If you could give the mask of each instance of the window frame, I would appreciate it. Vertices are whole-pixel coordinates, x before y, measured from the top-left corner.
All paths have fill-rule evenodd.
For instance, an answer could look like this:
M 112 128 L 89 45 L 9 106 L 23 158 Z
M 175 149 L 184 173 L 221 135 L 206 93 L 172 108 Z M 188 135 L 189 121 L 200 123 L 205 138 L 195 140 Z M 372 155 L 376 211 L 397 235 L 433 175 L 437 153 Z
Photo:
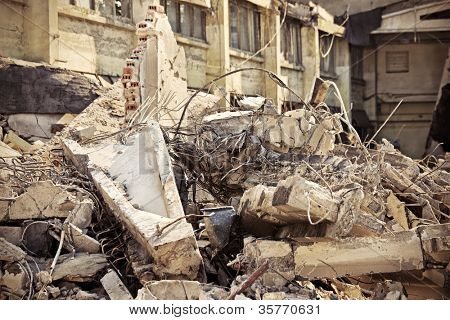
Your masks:
M 203 7 L 183 1 L 176 0 L 160 0 L 160 4 L 164 7 L 164 11 L 169 19 L 169 23 L 172 19 L 169 17 L 169 12 L 167 11 L 168 5 L 167 6 L 168 1 L 174 2 L 175 6 L 175 11 L 176 13 L 175 22 L 176 23 L 175 28 L 171 23 L 172 31 L 176 34 L 188 38 L 192 39 L 196 41 L 207 42 L 206 35 L 206 11 Z M 198 25 L 194 23 L 195 15 L 196 12 L 200 12 L 200 37 L 198 37 Z M 187 22 L 189 22 L 189 33 L 183 32 L 182 18 L 185 19 L 187 18 Z M 182 13 L 181 6 L 183 6 L 183 15 Z M 184 13 L 188 11 L 188 14 Z
M 335 40 L 332 35 L 327 35 L 321 32 L 319 35 L 319 44 L 320 48 L 319 52 L 320 56 L 320 73 L 325 76 L 332 77 L 336 77 L 336 45 Z M 324 59 L 322 56 L 322 52 L 330 50 L 330 45 L 332 45 L 331 49 L 328 55 Z M 329 60 L 328 64 L 331 66 L 325 70 L 325 63 L 328 58 Z M 328 42 L 325 45 L 322 41 Z
M 302 32 L 302 25 L 301 21 L 292 17 L 286 17 L 285 21 L 281 28 L 280 50 L 283 56 L 284 60 L 291 64 L 295 66 L 303 66 L 302 41 L 301 30 Z M 294 30 L 297 34 L 297 37 L 294 36 Z M 295 51 L 293 49 L 295 45 Z
M 234 50 L 239 50 L 244 52 L 253 54 L 257 52 L 261 49 L 261 13 L 257 6 L 246 1 L 229 0 L 229 47 Z M 241 10 L 246 10 L 246 19 L 247 23 L 245 27 L 241 26 L 242 23 L 241 18 Z M 234 32 L 231 29 L 235 27 L 236 29 L 237 39 L 237 47 L 233 39 Z M 236 10 L 236 15 L 231 14 L 233 6 Z M 235 26 L 232 20 L 235 16 L 237 25 Z M 243 42 L 247 41 L 247 48 Z M 243 35 L 242 30 L 246 30 Z
M 361 46 L 350 45 L 350 52 L 351 72 L 351 76 L 352 80 L 363 80 L 364 76 L 363 62 L 364 52 L 364 48 L 365 47 Z

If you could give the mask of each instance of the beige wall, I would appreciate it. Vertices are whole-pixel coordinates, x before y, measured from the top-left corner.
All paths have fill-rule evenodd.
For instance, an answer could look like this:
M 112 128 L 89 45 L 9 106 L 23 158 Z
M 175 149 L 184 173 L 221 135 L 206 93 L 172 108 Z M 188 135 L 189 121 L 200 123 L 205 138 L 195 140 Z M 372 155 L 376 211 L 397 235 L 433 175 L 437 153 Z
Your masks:
M 420 158 L 423 154 L 427 137 L 444 65 L 449 46 L 438 42 L 429 42 L 420 44 L 392 44 L 380 47 L 377 52 L 364 62 L 364 75 L 366 84 L 364 96 L 369 98 L 364 105 L 367 112 L 375 127 L 382 124 L 400 100 L 405 100 L 380 133 L 379 138 L 383 137 L 392 140 L 398 140 L 404 153 L 415 158 Z M 387 73 L 386 68 L 386 52 L 409 52 L 409 71 L 400 73 Z M 378 106 L 375 102 L 374 96 L 378 97 Z M 371 48 L 365 54 L 372 50 Z
M 407 96 L 410 95 L 436 95 L 439 87 L 442 71 L 448 50 L 448 45 L 437 43 L 415 44 L 399 44 L 386 46 L 380 49 L 378 53 L 378 94 L 399 94 Z M 386 73 L 386 52 L 400 52 L 405 51 L 409 53 L 409 72 L 405 73 Z
M 39 62 L 43 62 L 77 71 L 113 76 L 119 76 L 131 51 L 136 46 L 135 23 L 144 18 L 148 5 L 155 0 L 134 0 L 132 5 L 133 19 L 114 17 L 112 10 L 113 0 L 104 0 L 107 7 L 96 6 L 95 10 L 90 10 L 88 0 L 78 1 L 81 6 L 71 6 L 69 0 L 44 0 L 40 1 L 22 0 L 28 7 L 22 6 L 19 1 L 5 1 L 17 11 L 29 15 L 31 20 L 39 23 L 44 29 L 37 27 L 0 3 L 0 51 L 2 55 Z M 185 48 L 188 86 L 194 88 L 200 88 L 211 79 L 237 67 L 254 67 L 265 68 L 279 75 L 301 98 L 306 98 L 318 69 L 319 61 L 317 54 L 317 30 L 311 27 L 302 27 L 302 50 L 303 66 L 292 66 L 281 60 L 279 31 L 280 25 L 280 17 L 267 0 L 254 0 L 261 10 L 261 32 L 262 46 L 272 39 L 273 33 L 278 35 L 262 53 L 241 65 L 250 54 L 234 50 L 229 47 L 228 0 L 212 0 L 212 6 L 215 10 L 215 15 L 207 14 L 207 43 L 177 35 L 177 42 Z M 279 88 L 261 71 L 251 71 L 236 74 L 217 83 L 229 92 L 250 95 L 262 95 L 272 99 L 279 104 L 283 100 L 296 101 L 297 98 Z
M 75 8 L 68 9 L 67 8 L 59 10 L 58 25 L 60 38 L 58 40 L 58 57 L 56 65 L 78 71 L 88 72 L 114 76 L 118 76 L 122 74 L 122 69 L 125 65 L 125 60 L 129 55 L 131 50 L 136 44 L 136 38 L 133 26 L 122 23 L 95 18 L 83 13 Z
M 0 55 L 12 57 L 23 58 L 24 48 L 24 40 L 23 36 L 24 26 L 24 18 L 23 20 L 25 0 L 22 5 L 20 1 L 0 1 Z

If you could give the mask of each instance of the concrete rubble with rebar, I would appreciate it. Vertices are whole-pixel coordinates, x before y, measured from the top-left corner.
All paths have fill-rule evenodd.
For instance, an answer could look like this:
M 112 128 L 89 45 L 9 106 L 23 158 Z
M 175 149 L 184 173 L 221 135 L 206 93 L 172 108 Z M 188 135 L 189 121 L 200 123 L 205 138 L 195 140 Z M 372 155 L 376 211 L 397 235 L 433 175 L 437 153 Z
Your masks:
M 107 89 L 48 142 L 41 145 L 32 145 L 12 133 L 0 146 L 0 299 L 407 299 L 411 289 L 410 280 L 402 282 L 402 277 L 412 276 L 433 289 L 435 298 L 448 295 L 450 220 L 450 172 L 404 156 L 387 141 L 362 143 L 349 122 L 343 105 L 341 113 L 331 113 L 317 92 L 302 108 L 280 113 L 269 99 L 245 97 L 235 105 L 221 105 L 222 101 L 209 93 L 187 90 L 184 51 L 177 44 L 168 20 L 160 6 L 150 6 L 146 20 L 136 25 L 140 43 L 128 60 L 121 80 Z

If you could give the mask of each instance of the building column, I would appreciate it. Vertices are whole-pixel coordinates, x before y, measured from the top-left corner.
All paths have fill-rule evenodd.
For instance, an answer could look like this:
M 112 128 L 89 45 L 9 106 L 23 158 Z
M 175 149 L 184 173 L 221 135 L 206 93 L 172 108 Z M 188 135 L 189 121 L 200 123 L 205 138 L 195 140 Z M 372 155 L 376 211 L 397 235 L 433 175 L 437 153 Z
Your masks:
M 206 20 L 206 35 L 209 46 L 207 53 L 207 70 L 206 68 L 207 81 L 209 81 L 229 71 L 230 71 L 229 37 L 229 4 L 228 0 L 211 0 L 212 14 L 208 14 Z M 223 90 L 218 90 L 218 88 L 213 86 L 214 93 L 219 96 L 224 96 L 225 91 L 226 93 L 225 97 L 229 102 L 229 94 L 228 92 L 231 87 L 231 77 L 226 77 L 216 82 Z M 225 104 L 226 101 L 222 102 Z
M 339 89 L 340 93 L 350 120 L 350 122 L 352 118 L 351 113 L 351 74 L 351 63 L 349 43 L 344 39 L 336 37 L 334 43 L 336 47 L 335 54 L 336 52 L 336 74 L 338 75 L 338 79 L 336 80 L 336 84 Z
M 24 27 L 25 51 L 24 58 L 29 61 L 42 62 L 53 64 L 58 57 L 58 4 L 58 0 L 41 0 L 43 1 L 28 0 L 24 12 Z
M 269 42 L 276 33 L 276 36 L 269 45 L 263 52 L 264 58 L 264 68 L 272 72 L 281 78 L 281 47 L 280 14 L 276 7 L 275 9 L 266 9 L 265 11 L 262 28 L 264 28 L 262 45 L 263 45 Z M 278 112 L 281 112 L 282 100 L 282 88 L 266 75 L 264 75 L 265 79 L 265 94 L 266 98 L 271 99 L 277 107 Z
M 302 45 L 302 62 L 304 67 L 303 78 L 303 94 L 302 98 L 306 100 L 310 100 L 311 89 L 314 82 L 316 76 L 320 78 L 320 60 L 319 37 L 319 30 L 315 27 L 301 27 Z

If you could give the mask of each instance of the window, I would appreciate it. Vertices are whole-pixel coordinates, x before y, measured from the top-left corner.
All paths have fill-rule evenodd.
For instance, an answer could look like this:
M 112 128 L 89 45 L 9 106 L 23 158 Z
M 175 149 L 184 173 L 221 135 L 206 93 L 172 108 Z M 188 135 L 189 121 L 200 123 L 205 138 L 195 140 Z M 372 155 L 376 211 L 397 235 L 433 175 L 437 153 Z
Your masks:
M 252 52 L 257 52 L 260 48 L 260 14 L 255 6 L 245 2 L 237 2 L 237 0 L 230 0 L 229 5 L 230 43 L 231 47 L 245 51 Z
M 87 8 L 94 11 L 106 16 L 113 16 L 118 17 L 131 18 L 131 0 L 69 0 L 69 4 L 77 6 L 83 8 Z
M 363 48 L 364 47 L 351 45 L 350 49 L 351 61 L 351 75 L 352 79 L 362 80 L 363 78 Z
M 199 6 L 173 0 L 161 0 L 161 5 L 164 6 L 165 10 L 172 28 L 173 32 L 181 34 L 187 37 L 203 40 L 206 40 L 206 12 Z
M 320 51 L 321 55 L 320 66 L 320 70 L 327 75 L 335 75 L 335 49 L 334 40 L 333 36 L 321 34 L 320 37 Z M 327 55 L 324 58 L 323 55 Z
M 293 19 L 286 19 L 286 20 L 282 27 L 281 34 L 281 47 L 282 53 L 284 57 L 289 63 L 297 65 L 301 65 L 302 60 L 301 33 L 301 27 L 300 22 Z
M 115 7 L 115 15 L 118 16 L 130 18 L 131 16 L 131 0 L 116 0 L 114 1 Z
M 80 7 L 89 9 L 94 10 L 95 10 L 95 0 L 70 0 L 69 3 L 71 5 L 79 6 Z

